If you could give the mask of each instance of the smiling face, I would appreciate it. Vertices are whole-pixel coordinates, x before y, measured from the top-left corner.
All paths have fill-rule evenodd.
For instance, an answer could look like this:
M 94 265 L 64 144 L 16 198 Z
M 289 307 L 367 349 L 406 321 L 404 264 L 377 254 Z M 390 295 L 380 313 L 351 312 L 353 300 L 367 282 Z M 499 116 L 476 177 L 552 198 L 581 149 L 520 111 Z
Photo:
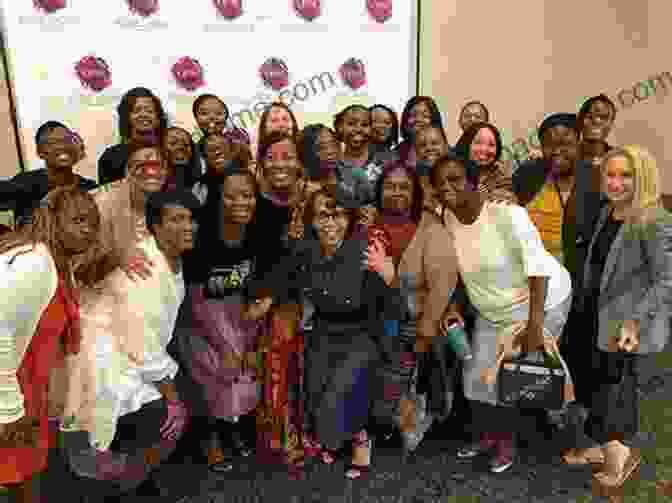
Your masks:
M 480 166 L 488 166 L 496 160 L 497 154 L 497 147 L 496 138 L 493 132 L 487 127 L 482 127 L 473 139 L 470 149 L 470 156 L 471 160 L 476 162 Z
M 76 137 L 68 130 L 61 127 L 57 127 L 48 132 L 41 142 L 37 147 L 38 156 L 45 161 L 48 167 L 54 169 L 66 169 L 71 168 L 80 160 L 82 146 L 76 142 Z
M 432 115 L 430 107 L 425 101 L 421 101 L 412 108 L 409 115 L 408 123 L 408 127 L 417 134 L 422 130 L 431 126 L 432 122 Z
M 355 108 L 347 112 L 344 116 L 341 130 L 343 135 L 343 141 L 347 148 L 353 150 L 360 150 L 369 144 L 371 137 L 371 115 L 369 111 L 364 109 Z
M 159 150 L 155 148 L 143 148 L 136 151 L 129 157 L 128 164 L 128 175 L 131 183 L 137 187 L 143 192 L 148 193 L 157 192 L 161 190 L 166 181 L 168 174 L 168 170 Z
M 426 161 L 432 164 L 441 157 L 447 153 L 448 149 L 448 145 L 440 130 L 434 127 L 423 130 L 417 137 L 416 147 L 418 160 Z
M 222 212 L 224 221 L 235 224 L 244 225 L 249 223 L 253 217 L 256 206 L 256 197 L 255 188 L 249 176 L 243 175 L 233 175 L 226 178 L 222 187 Z
M 349 225 L 351 217 L 347 209 L 336 206 L 335 201 L 331 198 L 324 195 L 318 195 L 314 200 L 313 215 L 314 215 L 312 223 L 317 231 L 320 244 L 323 250 L 332 250 L 345 239 Z
M 146 97 L 139 97 L 134 100 L 129 113 L 129 123 L 132 131 L 140 133 L 148 133 L 156 130 L 159 126 L 159 120 L 158 111 L 152 98 Z
M 541 143 L 543 156 L 546 161 L 551 163 L 552 169 L 560 176 L 566 176 L 572 173 L 578 156 L 578 136 L 575 130 L 562 126 L 555 126 L 545 131 L 541 139 Z
M 590 106 L 588 111 L 583 119 L 582 138 L 589 141 L 604 141 L 610 133 L 614 119 L 614 112 L 610 105 L 602 101 L 595 101 Z
M 399 212 L 405 212 L 409 210 L 413 203 L 413 190 L 414 186 L 413 181 L 406 173 L 401 170 L 396 170 L 386 177 L 382 185 L 382 203 L 383 209 Z
M 288 140 L 284 140 L 270 146 L 266 155 L 263 161 L 263 171 L 272 191 L 285 192 L 291 189 L 297 182 L 301 168 L 298 158 L 295 144 Z
M 192 154 L 191 139 L 190 135 L 184 130 L 178 128 L 168 129 L 164 137 L 163 148 L 167 155 L 167 161 L 171 166 L 184 165 L 189 163 Z
M 463 206 L 468 196 L 468 186 L 465 168 L 462 163 L 455 161 L 446 161 L 435 167 L 435 182 L 434 191 L 444 206 L 452 210 Z
M 611 203 L 616 204 L 620 206 L 629 204 L 634 200 L 636 180 L 635 179 L 635 174 L 628 159 L 624 156 L 616 156 L 609 159 L 603 171 L 603 191 Z
M 225 106 L 219 99 L 211 98 L 206 98 L 200 105 L 196 112 L 195 117 L 199 128 L 207 135 L 218 133 L 222 133 L 225 129 L 227 117 L 227 111 Z
M 289 113 L 286 109 L 276 106 L 272 106 L 267 117 L 265 125 L 265 132 L 267 135 L 274 131 L 281 131 L 287 134 L 292 134 L 296 132 L 293 129 L 293 122 Z
M 487 113 L 484 107 L 477 103 L 472 103 L 465 107 L 460 114 L 459 121 L 460 128 L 464 131 L 473 125 L 482 122 L 487 122 L 488 118 Z
M 375 108 L 371 113 L 371 138 L 373 142 L 381 144 L 385 143 L 389 137 L 392 131 L 392 127 L 394 126 L 394 118 L 390 112 L 381 108 Z
M 334 162 L 340 160 L 342 156 L 341 144 L 329 129 L 322 128 L 319 134 L 318 142 L 319 148 L 319 157 L 320 161 L 329 162 Z
M 161 209 L 161 221 L 153 227 L 157 242 L 162 250 L 167 251 L 174 256 L 180 256 L 185 252 L 193 249 L 194 245 L 194 240 L 195 224 L 191 210 L 187 208 L 177 205 L 168 205 Z
M 73 199 L 61 213 L 58 218 L 59 238 L 64 249 L 68 254 L 75 255 L 83 252 L 93 246 L 99 236 L 100 224 L 100 217 L 98 209 L 94 203 L 83 197 Z

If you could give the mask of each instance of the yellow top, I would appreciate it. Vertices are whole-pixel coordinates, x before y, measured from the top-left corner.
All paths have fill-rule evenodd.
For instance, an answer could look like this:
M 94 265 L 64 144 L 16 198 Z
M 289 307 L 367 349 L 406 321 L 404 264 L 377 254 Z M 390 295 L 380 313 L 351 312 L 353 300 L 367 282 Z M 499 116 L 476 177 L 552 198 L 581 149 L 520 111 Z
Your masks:
M 557 259 L 560 263 L 564 263 L 562 243 L 562 225 L 564 214 L 564 208 L 560 193 L 553 183 L 546 183 L 535 197 L 526 207 L 528 214 L 541 236 L 542 241 L 547 251 Z

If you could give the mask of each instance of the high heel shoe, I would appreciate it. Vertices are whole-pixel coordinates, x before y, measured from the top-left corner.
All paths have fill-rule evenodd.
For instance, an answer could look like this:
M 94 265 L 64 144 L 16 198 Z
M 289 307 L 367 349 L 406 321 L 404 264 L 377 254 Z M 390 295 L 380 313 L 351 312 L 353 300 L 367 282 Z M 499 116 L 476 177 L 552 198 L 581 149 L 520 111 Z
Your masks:
M 372 441 L 368 437 L 366 433 L 362 432 L 354 437 L 352 445 L 353 450 L 353 460 L 350 465 L 346 469 L 345 476 L 352 480 L 356 480 L 368 478 L 371 470 Z M 354 451 L 360 448 L 364 448 L 368 449 L 365 464 L 354 463 L 355 452 Z
M 417 421 L 417 426 L 415 431 L 402 431 L 401 435 L 403 442 L 404 453 L 407 454 L 414 452 L 423 440 L 425 435 L 432 425 L 433 423 L 433 418 L 431 415 L 427 415 Z

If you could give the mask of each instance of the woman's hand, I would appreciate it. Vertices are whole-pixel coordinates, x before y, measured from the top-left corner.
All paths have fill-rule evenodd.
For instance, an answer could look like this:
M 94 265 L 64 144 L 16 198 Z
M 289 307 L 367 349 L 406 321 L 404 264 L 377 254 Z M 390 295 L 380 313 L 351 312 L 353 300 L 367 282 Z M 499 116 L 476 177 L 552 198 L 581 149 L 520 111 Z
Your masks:
M 259 320 L 265 316 L 268 312 L 274 300 L 270 297 L 266 297 L 264 298 L 258 299 L 252 304 L 248 304 L 244 309 L 242 315 L 242 319 L 249 321 L 255 321 Z
M 374 224 L 377 214 L 377 210 L 375 206 L 369 206 L 365 206 L 359 209 L 358 213 L 357 224 L 365 226 Z
M 629 353 L 635 351 L 639 348 L 639 322 L 635 320 L 626 320 L 623 324 L 616 344 L 617 350 Z
M 395 275 L 395 268 L 391 258 L 387 256 L 383 244 L 377 240 L 373 240 L 368 247 L 364 254 L 363 262 L 362 263 L 364 268 L 377 273 L 382 277 L 387 285 L 390 285 L 394 279 Z
M 28 446 L 33 447 L 37 446 L 39 438 L 39 419 L 26 415 L 12 423 L 4 424 L 0 424 L 0 445 L 12 447 L 24 447 Z
M 454 324 L 457 323 L 463 326 L 466 324 L 462 316 L 457 309 L 456 306 L 450 305 L 444 314 L 440 322 L 440 331 L 441 335 L 446 335 L 449 327 Z
M 126 264 L 122 265 L 122 269 L 130 279 L 134 281 L 138 278 L 145 280 L 151 277 L 152 273 L 151 269 L 154 265 L 153 261 L 150 260 L 142 250 L 135 250 L 137 251 L 128 258 Z

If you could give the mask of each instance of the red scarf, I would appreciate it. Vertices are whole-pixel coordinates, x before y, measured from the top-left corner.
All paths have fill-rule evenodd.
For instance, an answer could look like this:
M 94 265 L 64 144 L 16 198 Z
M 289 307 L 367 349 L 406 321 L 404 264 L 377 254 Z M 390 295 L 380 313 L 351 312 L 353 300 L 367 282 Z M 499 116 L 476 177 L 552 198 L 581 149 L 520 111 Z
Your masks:
M 369 233 L 370 239 L 376 239 L 383 242 L 387 255 L 393 258 L 395 265 L 398 265 L 404 252 L 413 238 L 417 229 L 417 224 L 412 221 L 388 223 L 381 223 L 380 220 L 369 228 Z

